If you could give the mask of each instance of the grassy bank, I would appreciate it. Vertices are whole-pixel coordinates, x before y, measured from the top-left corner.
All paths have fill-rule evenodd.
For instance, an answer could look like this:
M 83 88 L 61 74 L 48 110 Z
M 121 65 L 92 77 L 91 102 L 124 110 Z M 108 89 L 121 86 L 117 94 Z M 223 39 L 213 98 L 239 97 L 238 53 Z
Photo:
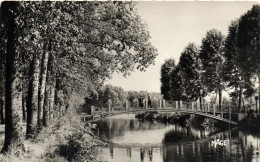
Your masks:
M 82 122 L 81 122 L 79 118 L 74 115 L 66 115 L 58 120 L 51 126 L 47 128 L 44 128 L 34 140 L 24 140 L 24 150 L 18 150 L 14 148 L 9 152 L 5 155 L 1 154 L 0 157 L 0 161 L 33 161 L 31 162 L 40 161 L 60 162 L 67 161 L 86 161 L 88 162 L 99 161 L 100 157 L 98 155 L 97 145 L 105 145 L 93 135 L 91 129 L 84 126 L 86 125 Z

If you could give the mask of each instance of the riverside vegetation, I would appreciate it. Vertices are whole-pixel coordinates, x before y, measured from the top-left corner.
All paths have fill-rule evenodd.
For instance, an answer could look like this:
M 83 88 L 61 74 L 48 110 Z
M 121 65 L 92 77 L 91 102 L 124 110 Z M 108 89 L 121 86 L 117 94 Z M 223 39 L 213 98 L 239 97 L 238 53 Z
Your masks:
M 5 135 L 0 157 L 0 161 L 36 161 L 40 160 L 47 161 L 95 161 L 96 154 L 95 147 L 100 143 L 92 134 L 89 128 L 84 128 L 84 123 L 80 123 L 75 116 L 88 97 L 97 92 L 103 85 L 105 80 L 111 78 L 112 72 L 119 72 L 126 76 L 136 69 L 142 71 L 152 64 L 158 53 L 150 42 L 150 35 L 145 24 L 136 11 L 136 2 L 75 2 L 69 1 L 63 2 L 37 1 L 5 1 L 0 4 L 0 120 L 1 124 L 5 124 Z
M 181 54 L 178 64 L 174 59 L 167 59 L 161 67 L 161 92 L 166 100 L 180 101 L 180 100 L 189 102 L 199 100 L 200 105 L 203 105 L 203 97 L 204 97 L 211 93 L 218 94 L 218 107 L 219 111 L 223 111 L 223 104 L 230 105 L 232 104 L 233 111 L 243 111 L 244 107 L 247 112 L 253 103 L 251 99 L 260 94 L 257 78 L 260 80 L 260 56 L 259 23 L 260 5 L 254 5 L 250 10 L 240 16 L 238 15 L 237 19 L 231 22 L 228 31 L 228 35 L 224 36 L 221 32 L 216 29 L 209 30 L 205 35 L 201 42 L 200 46 L 198 46 L 194 43 L 190 43 L 186 46 Z M 226 90 L 229 94 L 230 98 L 229 102 L 224 101 L 222 93 Z M 216 104 L 216 101 L 212 100 L 208 102 Z M 252 104 L 247 105 L 242 105 L 247 102 Z M 257 100 L 259 106 L 260 104 L 260 100 Z
M 144 120 L 157 121 L 163 122 L 165 123 L 178 124 L 182 126 L 198 126 L 209 127 L 207 126 L 213 127 L 224 130 L 234 126 L 224 122 L 213 120 L 215 119 L 209 119 L 205 117 L 195 115 L 191 115 L 183 113 L 173 112 L 175 113 L 166 113 L 150 112 L 146 112 L 144 113 L 140 113 L 136 115 L 136 118 Z M 247 115 L 247 117 L 242 120 L 238 123 L 238 128 L 242 129 L 251 133 L 259 133 L 260 131 L 259 127 L 260 121 L 260 115 L 255 113 L 251 110 Z
M 11 147 L 9 152 L 5 155 L 0 155 L 1 162 L 2 161 L 60 161 L 58 162 L 67 161 L 82 161 L 91 162 L 100 160 L 102 157 L 98 155 L 97 146 L 106 145 L 96 137 L 92 132 L 90 128 L 86 127 L 84 123 L 74 114 L 68 114 L 56 120 L 54 124 L 49 127 L 43 129 L 34 140 L 24 140 L 24 147 L 19 149 L 15 147 Z
M 201 116 L 193 115 L 182 113 L 177 112 L 171 113 L 165 113 L 151 112 L 148 112 L 144 113 L 140 113 L 136 115 L 136 118 L 141 119 L 153 121 L 158 121 L 166 123 L 174 124 L 178 124 L 182 126 L 195 126 L 202 127 L 200 126 L 209 127 L 213 127 L 221 129 L 225 129 L 229 128 L 229 125 L 227 123 L 219 121 L 217 121 L 213 119 L 209 119 Z
M 47 161 L 75 161 L 80 160 L 95 161 L 97 145 L 101 144 L 84 125 L 75 116 L 75 112 L 79 112 L 80 106 L 89 102 L 96 102 L 96 99 L 105 101 L 95 104 L 103 106 L 106 101 L 105 96 L 110 96 L 114 105 L 121 97 L 117 91 L 109 86 L 104 89 L 104 81 L 110 78 L 114 72 L 119 72 L 126 76 L 136 69 L 143 71 L 150 65 L 154 63 L 158 53 L 157 49 L 150 42 L 151 38 L 147 27 L 135 10 L 137 2 L 80 2 L 14 1 L 5 1 L 1 3 L 0 12 L 0 122 L 5 125 L 5 136 L 0 158 L 7 161 L 35 161 L 43 159 Z M 220 32 L 214 29 L 209 31 L 204 39 L 200 50 L 193 44 L 189 44 L 180 58 L 180 62 L 176 67 L 174 61 L 166 61 L 161 70 L 161 92 L 166 100 L 173 100 L 194 101 L 213 91 L 219 94 L 219 103 L 221 103 L 222 91 L 227 87 L 234 88 L 234 102 L 238 100 L 238 107 L 241 108 L 241 95 L 250 96 L 255 92 L 252 79 L 256 76 L 260 77 L 259 60 L 259 32 L 257 24 L 260 6 L 256 5 L 237 21 L 231 24 L 226 41 Z M 200 90 L 203 89 L 201 97 Z M 105 94 L 100 96 L 95 94 Z

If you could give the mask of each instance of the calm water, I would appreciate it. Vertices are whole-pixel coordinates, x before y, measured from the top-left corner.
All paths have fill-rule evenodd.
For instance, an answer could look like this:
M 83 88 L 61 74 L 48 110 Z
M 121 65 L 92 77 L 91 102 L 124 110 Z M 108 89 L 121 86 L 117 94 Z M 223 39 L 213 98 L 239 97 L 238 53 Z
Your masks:
M 103 161 L 120 162 L 159 162 L 188 161 L 203 161 L 207 162 L 216 161 L 260 161 L 259 155 L 260 143 L 260 134 L 254 135 L 240 131 L 236 129 L 224 131 L 220 131 L 210 128 L 204 128 L 182 127 L 177 125 L 146 121 L 135 119 L 133 115 L 124 115 L 97 122 L 97 129 L 95 133 L 103 140 L 109 143 L 108 147 L 101 147 L 100 152 L 103 156 Z M 221 141 L 217 144 L 217 140 Z

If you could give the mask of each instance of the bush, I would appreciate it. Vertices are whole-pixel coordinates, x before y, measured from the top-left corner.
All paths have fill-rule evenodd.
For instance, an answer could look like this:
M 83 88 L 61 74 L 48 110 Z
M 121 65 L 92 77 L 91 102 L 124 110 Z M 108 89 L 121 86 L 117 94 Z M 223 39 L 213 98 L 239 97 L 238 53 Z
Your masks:
M 77 132 L 68 137 L 68 141 L 66 144 L 58 146 L 56 151 L 60 156 L 64 157 L 69 161 L 94 161 L 96 160 L 97 152 L 95 145 L 89 143 L 89 137 L 86 135 L 82 133 Z
M 92 132 L 89 127 L 85 127 L 85 123 L 81 122 L 79 118 L 74 115 L 68 115 L 63 117 L 58 121 L 48 130 L 44 130 L 38 138 L 43 140 L 48 143 L 49 143 L 49 147 L 46 155 L 49 159 L 62 158 L 62 157 L 66 159 L 66 161 L 97 161 L 98 157 L 98 152 L 97 147 L 105 144 L 99 140 Z

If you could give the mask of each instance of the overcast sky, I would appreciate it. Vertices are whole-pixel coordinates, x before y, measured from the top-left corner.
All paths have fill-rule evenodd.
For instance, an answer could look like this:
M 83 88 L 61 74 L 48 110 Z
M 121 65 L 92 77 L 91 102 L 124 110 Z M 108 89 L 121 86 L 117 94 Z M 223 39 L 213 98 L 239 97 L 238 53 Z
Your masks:
M 169 58 L 173 58 L 178 62 L 181 53 L 190 41 L 200 45 L 203 37 L 205 37 L 207 31 L 214 28 L 221 31 L 225 35 L 227 35 L 228 26 L 230 25 L 231 21 L 238 19 L 243 14 L 247 11 L 252 8 L 253 4 L 256 4 L 257 2 L 208 2 L 176 2 L 170 1 L 166 2 L 150 1 L 142 1 L 137 6 L 137 10 L 143 21 L 147 23 L 149 31 L 152 37 L 151 42 L 158 50 L 159 54 L 155 61 L 155 65 L 150 65 L 144 73 L 137 70 L 125 79 L 121 74 L 115 73 L 112 79 L 104 83 L 122 87 L 125 90 L 145 90 L 151 92 L 160 92 L 160 69 L 165 60 Z

